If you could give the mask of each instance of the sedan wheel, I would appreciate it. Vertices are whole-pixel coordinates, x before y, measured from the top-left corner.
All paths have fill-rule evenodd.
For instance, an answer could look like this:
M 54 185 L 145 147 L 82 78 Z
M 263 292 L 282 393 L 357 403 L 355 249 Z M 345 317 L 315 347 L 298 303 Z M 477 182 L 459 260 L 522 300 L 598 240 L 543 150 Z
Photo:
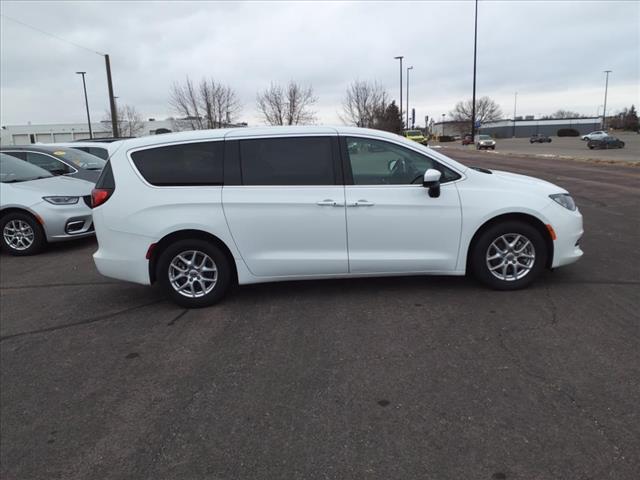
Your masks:
M 46 243 L 45 234 L 40 225 L 29 214 L 16 213 L 9 214 L 0 222 L 0 226 L 2 233 L 2 247 L 11 255 L 21 256 L 32 255 L 39 252 L 43 248 Z
M 520 280 L 528 274 L 535 263 L 535 249 L 531 241 L 523 235 L 514 233 L 504 234 L 493 241 L 487 250 L 486 257 L 486 264 L 491 274 L 500 280 L 505 281 L 511 281 Z

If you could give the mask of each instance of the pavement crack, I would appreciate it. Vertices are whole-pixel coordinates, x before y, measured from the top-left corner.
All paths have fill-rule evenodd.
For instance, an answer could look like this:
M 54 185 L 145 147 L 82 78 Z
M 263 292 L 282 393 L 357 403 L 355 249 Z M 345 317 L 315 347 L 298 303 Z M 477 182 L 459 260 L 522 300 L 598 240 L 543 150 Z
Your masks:
M 91 286 L 110 285 L 119 284 L 123 282 L 115 282 L 105 281 L 103 282 L 87 282 L 65 283 L 36 284 L 34 285 L 10 286 L 0 286 L 0 290 L 8 290 L 31 289 L 43 288 L 60 287 L 74 287 Z
M 189 309 L 186 309 L 181 312 L 168 323 L 167 322 L 167 326 L 172 326 L 187 313 L 189 312 Z
M 51 332 L 88 324 L 110 319 L 118 316 L 124 313 L 128 313 L 149 306 L 163 302 L 165 300 L 158 300 L 133 307 L 132 307 L 108 314 L 90 318 L 70 323 L 34 330 L 7 335 L 0 337 L 0 342 L 11 339 L 38 334 Z

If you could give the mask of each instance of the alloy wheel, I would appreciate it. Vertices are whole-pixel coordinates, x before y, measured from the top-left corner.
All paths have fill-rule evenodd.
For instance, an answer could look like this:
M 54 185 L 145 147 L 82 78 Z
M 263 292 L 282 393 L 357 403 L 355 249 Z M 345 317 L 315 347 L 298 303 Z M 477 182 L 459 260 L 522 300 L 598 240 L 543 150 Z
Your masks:
M 204 296 L 211 292 L 217 283 L 218 277 L 218 272 L 216 264 L 210 256 L 203 252 L 198 250 L 188 250 L 178 254 L 171 260 L 168 270 L 169 281 L 173 289 L 181 295 L 190 298 L 199 298 Z
M 25 221 L 19 219 L 15 219 L 6 223 L 6 224 L 3 230 L 3 237 L 7 245 L 11 248 L 18 251 L 22 251 L 26 250 L 33 245 L 35 237 L 35 233 L 32 227 Z
M 488 248 L 486 254 L 486 265 L 493 276 L 501 280 L 510 282 L 522 279 L 529 274 L 535 263 L 536 257 L 535 247 L 531 241 L 524 235 L 515 233 L 509 233 L 500 236 L 493 241 Z

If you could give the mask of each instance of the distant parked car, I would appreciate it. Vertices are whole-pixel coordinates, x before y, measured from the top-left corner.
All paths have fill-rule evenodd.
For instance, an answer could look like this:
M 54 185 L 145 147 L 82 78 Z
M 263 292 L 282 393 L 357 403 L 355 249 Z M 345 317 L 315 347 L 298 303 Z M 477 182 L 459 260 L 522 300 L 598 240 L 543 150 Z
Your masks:
M 468 134 L 464 136 L 462 140 L 462 145 L 469 145 L 474 143 L 473 141 L 473 137 L 469 134 Z
M 476 140 L 476 147 L 478 150 L 485 149 L 490 149 L 495 150 L 496 144 L 495 139 L 494 141 L 490 135 L 477 135 Z
M 551 143 L 551 138 L 545 135 L 541 134 L 533 134 L 530 138 L 530 142 L 531 144 L 536 143 Z
M 421 130 L 406 130 L 403 132 L 403 136 L 408 139 L 411 140 L 415 141 L 421 144 L 425 145 L 427 144 L 427 140 L 424 136 Z
M 46 145 L 70 148 L 83 151 L 92 155 L 94 155 L 106 161 L 109 157 L 109 146 L 111 142 L 78 141 L 74 142 L 61 143 L 49 144 Z
M 0 245 L 8 254 L 20 256 L 38 253 L 49 242 L 55 242 L 94 235 L 90 202 L 93 183 L 78 179 L 62 176 L 55 176 L 41 168 L 4 153 L 0 153 Z
M 583 136 L 582 135 L 582 140 L 585 141 L 594 140 L 598 140 L 603 139 L 603 138 L 608 136 L 607 132 L 603 131 L 595 131 L 590 133 Z
M 589 140 L 587 144 L 589 149 L 599 149 L 620 148 L 624 148 L 625 144 L 624 142 L 617 138 L 612 136 L 608 136 L 601 139 Z
M 71 148 L 53 145 L 37 144 L 32 145 L 16 146 L 9 146 L 0 148 L 0 152 L 10 155 L 42 168 L 54 175 L 62 175 L 74 177 L 89 181 L 95 183 L 106 163 L 103 159 L 91 154 Z

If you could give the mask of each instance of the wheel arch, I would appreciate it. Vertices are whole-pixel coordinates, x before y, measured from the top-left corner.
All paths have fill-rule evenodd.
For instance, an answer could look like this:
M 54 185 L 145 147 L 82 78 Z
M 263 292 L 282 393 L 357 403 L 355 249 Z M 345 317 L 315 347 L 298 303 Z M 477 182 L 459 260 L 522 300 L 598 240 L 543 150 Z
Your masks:
M 542 236 L 545 241 L 547 252 L 546 267 L 551 269 L 554 253 L 554 249 L 553 240 L 549 231 L 543 221 L 533 215 L 520 212 L 515 212 L 511 213 L 506 213 L 495 216 L 486 221 L 477 229 L 468 245 L 466 255 L 466 272 L 470 271 L 471 253 L 482 233 L 491 227 L 497 224 L 508 221 L 521 221 L 534 227 Z
M 233 270 L 232 277 L 237 284 L 238 276 L 236 261 L 231 251 L 225 243 L 218 237 L 206 231 L 194 229 L 184 229 L 169 233 L 157 242 L 151 253 L 149 260 L 149 276 L 151 284 L 155 283 L 156 277 L 157 260 L 165 249 L 174 242 L 181 240 L 195 239 L 207 241 L 217 246 L 227 257 Z

